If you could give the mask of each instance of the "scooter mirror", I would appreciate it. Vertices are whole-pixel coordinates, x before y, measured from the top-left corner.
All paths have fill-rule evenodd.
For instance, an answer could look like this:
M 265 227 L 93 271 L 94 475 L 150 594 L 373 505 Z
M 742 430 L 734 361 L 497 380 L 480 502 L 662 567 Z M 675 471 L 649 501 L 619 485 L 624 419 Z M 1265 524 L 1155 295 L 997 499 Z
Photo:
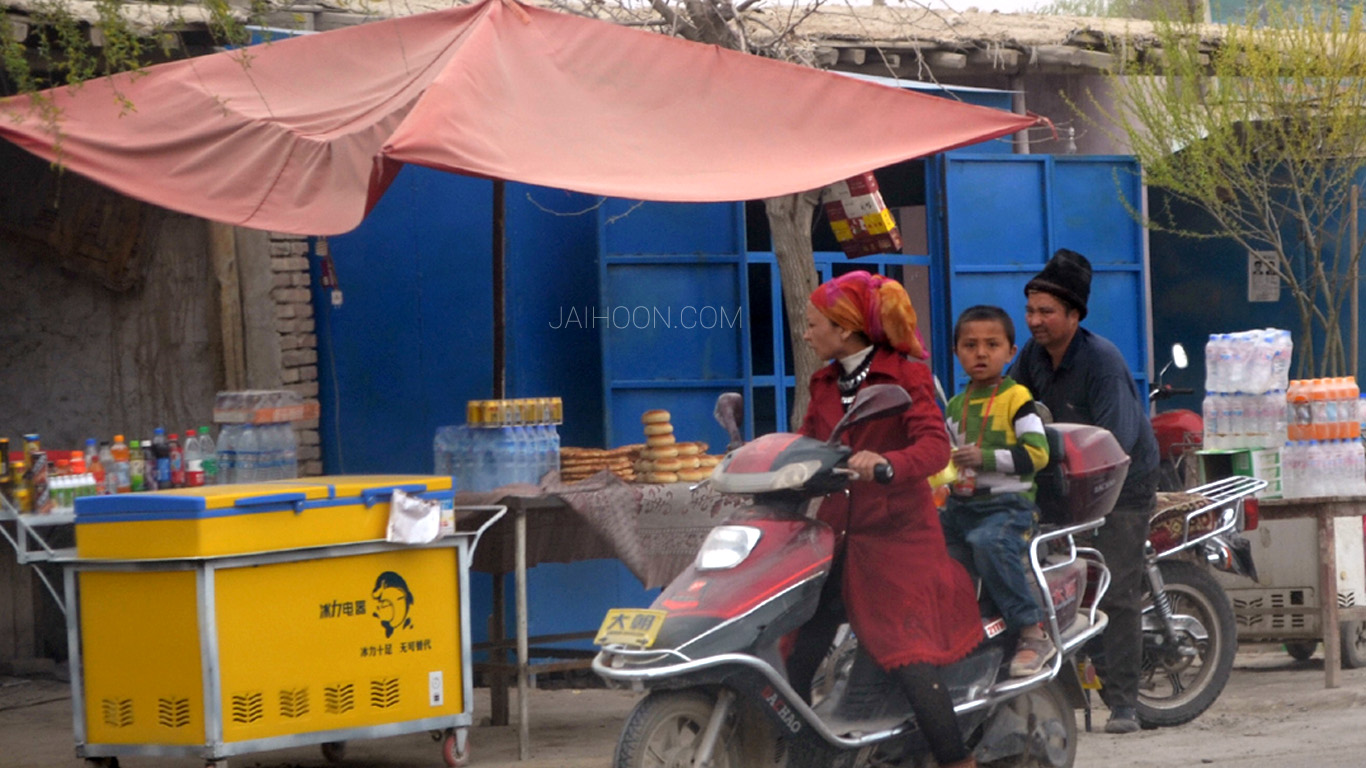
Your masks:
M 1189 363 L 1186 351 L 1181 343 L 1175 343 L 1172 348 L 1172 360 L 1175 366 L 1179 369 L 1186 369 Z
M 727 451 L 734 450 L 743 444 L 743 434 L 739 426 L 743 418 L 744 405 L 742 394 L 733 392 L 727 392 L 718 396 L 714 412 L 714 417 L 727 434 L 729 439 Z
M 1034 403 L 1035 410 L 1041 421 L 1045 425 L 1053 424 L 1053 415 L 1050 410 L 1044 403 L 1036 400 Z
M 848 427 L 866 420 L 885 417 L 903 412 L 911 406 L 911 397 L 900 385 L 890 384 L 877 384 L 863 387 L 859 391 L 849 409 L 835 426 L 827 442 L 832 445 L 838 443 L 840 436 Z

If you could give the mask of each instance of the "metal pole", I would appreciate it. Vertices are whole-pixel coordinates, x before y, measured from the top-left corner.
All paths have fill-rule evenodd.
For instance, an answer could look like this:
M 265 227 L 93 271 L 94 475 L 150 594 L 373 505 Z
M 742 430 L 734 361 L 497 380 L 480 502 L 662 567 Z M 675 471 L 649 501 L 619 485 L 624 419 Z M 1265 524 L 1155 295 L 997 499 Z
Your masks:
M 529 667 L 527 588 L 526 579 L 527 560 L 526 541 L 526 508 L 520 504 L 515 506 L 515 585 L 518 687 L 518 705 L 519 715 L 518 732 L 519 758 L 523 760 L 531 759 L 531 752 L 529 738 Z
M 500 179 L 493 179 L 492 244 L 492 293 L 493 345 L 492 354 L 493 376 L 493 399 L 505 398 L 505 339 L 506 335 L 505 320 L 505 259 L 506 237 L 505 202 L 505 182 Z
M 1026 100 L 1024 89 L 1024 80 L 1020 75 L 1010 77 L 1009 86 L 1011 93 L 1011 112 L 1023 115 L 1027 113 Z M 1013 152 L 1017 154 L 1030 154 L 1030 143 L 1028 129 L 1022 129 L 1013 135 Z
M 1360 380 L 1360 373 L 1358 365 L 1359 355 L 1359 287 L 1360 265 L 1360 246 L 1358 236 L 1359 197 L 1360 187 L 1354 183 L 1351 187 L 1351 243 L 1352 255 L 1351 262 L 1353 266 L 1351 285 L 1350 306 L 1350 368 L 1354 377 Z

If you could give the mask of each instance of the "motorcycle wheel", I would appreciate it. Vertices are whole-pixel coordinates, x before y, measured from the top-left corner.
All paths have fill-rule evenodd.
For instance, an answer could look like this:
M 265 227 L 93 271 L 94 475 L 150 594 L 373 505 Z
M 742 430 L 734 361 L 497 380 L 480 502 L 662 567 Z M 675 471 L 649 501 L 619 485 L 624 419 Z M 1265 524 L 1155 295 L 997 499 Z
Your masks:
M 652 692 L 636 704 L 626 723 L 619 739 L 613 763 L 614 768 L 688 768 L 694 765 L 700 741 L 716 703 L 716 695 L 697 689 Z M 715 768 L 748 768 L 752 766 L 779 766 L 776 736 L 768 723 L 741 713 L 742 703 L 738 702 L 723 726 L 713 753 L 711 765 Z
M 1161 653 L 1146 639 L 1151 633 L 1146 630 L 1137 706 L 1138 719 L 1146 728 L 1183 725 L 1200 715 L 1219 697 L 1230 675 L 1236 651 L 1236 624 L 1233 609 L 1226 593 L 1206 571 L 1188 562 L 1165 562 L 1160 567 L 1174 615 L 1189 617 L 1203 626 L 1207 637 L 1202 641 L 1189 638 L 1196 649 L 1195 656 L 1184 657 Z M 1145 618 L 1153 609 L 1151 594 L 1146 594 L 1144 606 Z
M 1029 730 L 1025 735 L 1025 752 L 1017 756 L 981 763 L 984 768 L 1073 768 L 1076 755 L 1078 732 L 1075 712 L 1056 680 L 1014 698 L 1002 705 Z M 1004 714 L 998 712 L 994 717 Z
M 1341 666 L 1345 669 L 1355 669 L 1366 666 L 1366 622 L 1344 622 L 1340 624 L 1341 638 Z
M 1297 661 L 1307 661 L 1313 656 L 1318 644 L 1316 641 L 1286 641 L 1284 645 L 1285 650 L 1291 657 Z M 1344 633 L 1346 630 L 1346 625 L 1344 625 Z

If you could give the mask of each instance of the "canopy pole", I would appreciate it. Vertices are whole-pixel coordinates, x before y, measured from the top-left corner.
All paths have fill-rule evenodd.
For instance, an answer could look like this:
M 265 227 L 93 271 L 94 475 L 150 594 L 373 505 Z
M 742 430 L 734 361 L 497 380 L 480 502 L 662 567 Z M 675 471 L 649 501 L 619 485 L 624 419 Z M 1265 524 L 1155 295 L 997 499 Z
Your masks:
M 1360 186 L 1354 183 L 1350 189 L 1351 240 L 1352 264 L 1353 265 L 1350 300 L 1350 365 L 1353 377 L 1359 379 L 1360 373 L 1358 365 L 1359 349 L 1359 288 L 1360 266 L 1360 244 L 1358 227 Z
M 506 232 L 505 209 L 505 180 L 493 179 L 492 244 L 492 289 L 493 347 L 492 354 L 493 376 L 493 399 L 504 399 L 506 377 L 505 352 L 506 329 L 505 324 L 505 244 Z

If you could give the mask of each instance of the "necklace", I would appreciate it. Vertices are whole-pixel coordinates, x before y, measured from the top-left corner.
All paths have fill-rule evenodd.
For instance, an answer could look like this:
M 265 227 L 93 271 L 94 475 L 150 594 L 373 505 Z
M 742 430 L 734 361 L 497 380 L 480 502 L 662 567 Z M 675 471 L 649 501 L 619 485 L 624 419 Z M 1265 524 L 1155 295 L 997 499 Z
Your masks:
M 847 411 L 854 399 L 857 391 L 868 375 L 874 353 L 869 353 L 864 359 L 853 371 L 838 377 L 837 384 L 841 397 L 842 408 Z

